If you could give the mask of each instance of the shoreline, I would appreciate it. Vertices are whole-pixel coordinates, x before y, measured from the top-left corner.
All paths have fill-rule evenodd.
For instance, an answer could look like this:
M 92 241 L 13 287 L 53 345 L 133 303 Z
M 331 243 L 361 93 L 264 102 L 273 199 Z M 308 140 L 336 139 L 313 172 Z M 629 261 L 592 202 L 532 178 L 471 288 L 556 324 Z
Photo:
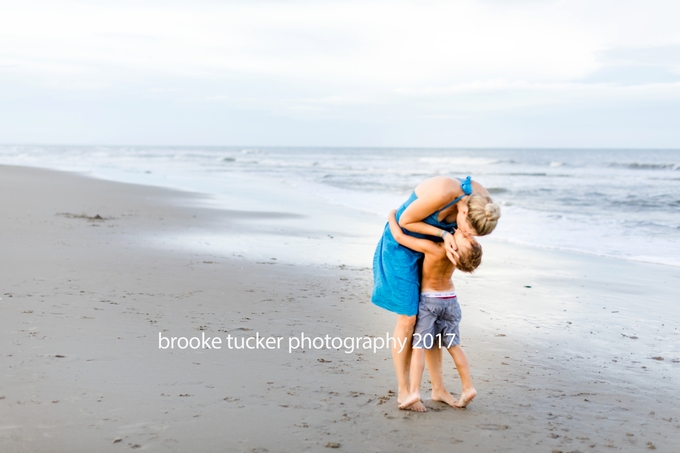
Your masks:
M 295 212 L 308 217 L 303 222 L 288 220 L 283 223 L 297 235 L 302 229 L 312 236 L 324 233 L 316 239 L 344 237 L 354 249 L 349 256 L 358 256 L 371 247 L 389 209 L 398 206 L 422 178 L 442 173 L 448 164 L 485 181 L 503 206 L 504 220 L 489 240 L 513 243 L 517 245 L 570 251 L 638 262 L 654 263 L 680 267 L 677 258 L 680 245 L 673 203 L 675 178 L 665 170 L 678 156 L 672 149 L 667 156 L 653 155 L 647 164 L 641 164 L 624 149 L 611 151 L 616 155 L 607 156 L 606 150 L 594 150 L 599 157 L 588 160 L 580 153 L 568 156 L 557 150 L 526 150 L 526 154 L 502 148 L 482 154 L 486 157 L 471 157 L 454 150 L 438 150 L 420 157 L 392 148 L 379 149 L 355 161 L 356 150 L 347 149 L 344 154 L 320 149 L 219 147 L 207 149 L 201 147 L 170 149 L 162 147 L 84 147 L 77 149 L 66 147 L 0 147 L 0 161 L 17 165 L 36 165 L 57 170 L 80 171 L 88 177 L 210 195 L 201 200 L 204 205 L 219 209 Z M 608 191 L 602 201 L 594 204 L 583 199 L 585 190 L 597 191 L 592 182 L 593 168 L 599 168 L 617 189 Z M 663 210 L 651 200 L 663 192 L 670 203 Z M 643 192 L 626 186 L 628 180 L 642 178 Z M 236 244 L 217 237 L 225 249 L 233 249 Z M 313 261 L 313 255 L 307 255 L 298 264 Z M 578 191 L 581 198 L 571 200 L 570 193 Z M 196 242 L 194 237 L 180 238 L 185 243 Z M 548 153 L 537 160 L 534 151 Z M 639 204 L 649 211 L 631 210 Z M 618 154 L 623 163 L 614 165 Z M 338 247 L 327 254 L 338 255 Z M 299 249 L 306 244 L 290 244 Z M 360 248 L 353 237 L 360 237 Z
M 5 212 L 0 227 L 8 245 L 2 268 L 5 341 L 1 350 L 5 374 L 0 410 L 3 420 L 12 420 L 0 433 L 2 451 L 116 451 L 130 448 L 157 451 L 301 451 L 322 451 L 337 443 L 344 451 L 433 451 L 455 444 L 458 450 L 506 451 L 509 445 L 525 451 L 599 451 L 605 447 L 630 452 L 643 448 L 672 449 L 680 440 L 680 424 L 673 401 L 680 373 L 678 331 L 680 317 L 672 299 L 680 278 L 672 267 L 544 250 L 485 241 L 484 264 L 474 276 L 453 275 L 463 308 L 462 337 L 479 395 L 467 410 L 455 410 L 428 400 L 425 415 L 396 409 L 395 383 L 389 351 L 345 353 L 337 350 L 257 351 L 158 350 L 158 332 L 172 336 L 295 335 L 377 336 L 393 332 L 394 316 L 370 304 L 371 269 L 328 259 L 304 265 L 275 257 L 247 259 L 227 250 L 179 246 L 169 239 L 190 232 L 200 236 L 254 236 L 266 242 L 273 237 L 291 237 L 294 245 L 310 242 L 307 232 L 275 224 L 286 220 L 280 212 L 255 214 L 204 207 L 201 195 L 101 180 L 50 170 L 0 166 Z M 459 383 L 449 357 L 444 357 L 444 381 L 456 396 Z M 322 232 L 309 248 L 320 250 Z M 424 378 L 423 396 L 430 395 Z

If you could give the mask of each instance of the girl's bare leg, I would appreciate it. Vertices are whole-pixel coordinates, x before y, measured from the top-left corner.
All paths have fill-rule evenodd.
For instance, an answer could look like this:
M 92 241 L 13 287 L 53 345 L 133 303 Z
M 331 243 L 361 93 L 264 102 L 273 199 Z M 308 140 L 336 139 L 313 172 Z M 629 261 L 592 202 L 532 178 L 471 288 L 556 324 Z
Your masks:
M 412 352 L 410 368 L 410 394 L 399 406 L 400 409 L 408 409 L 420 412 L 425 412 L 426 408 L 422 405 L 420 391 L 421 382 L 425 364 L 425 350 L 421 348 L 414 348 Z M 416 405 L 417 403 L 421 403 L 420 405 Z
M 400 405 L 407 398 L 410 392 L 409 379 L 412 338 L 416 320 L 416 316 L 412 316 L 398 315 L 397 324 L 393 336 L 397 341 L 392 344 L 392 352 L 393 360 L 398 382 L 398 396 L 397 400 Z M 417 404 L 422 405 L 422 403 Z

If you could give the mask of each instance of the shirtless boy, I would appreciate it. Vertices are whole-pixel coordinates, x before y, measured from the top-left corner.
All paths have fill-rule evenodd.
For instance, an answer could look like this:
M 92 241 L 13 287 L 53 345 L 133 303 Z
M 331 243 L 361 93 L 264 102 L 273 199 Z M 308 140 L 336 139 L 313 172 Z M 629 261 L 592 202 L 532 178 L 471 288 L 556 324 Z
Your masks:
M 389 216 L 390 231 L 400 245 L 424 254 L 421 282 L 421 295 L 417 319 L 413 337 L 413 349 L 410 368 L 410 395 L 399 405 L 399 409 L 409 409 L 423 412 L 427 411 L 421 403 L 420 388 L 424 367 L 425 351 L 440 345 L 448 350 L 454 361 L 462 382 L 462 391 L 458 401 L 449 396 L 439 399 L 455 407 L 460 408 L 466 407 L 476 396 L 476 391 L 472 385 L 469 367 L 466 356 L 460 346 L 459 325 L 462 316 L 451 277 L 456 268 L 464 272 L 472 272 L 481 264 L 482 251 L 481 246 L 471 237 L 466 237 L 460 229 L 452 233 L 458 249 L 459 258 L 456 265 L 448 257 L 442 242 L 438 243 L 425 239 L 421 239 L 405 234 L 397 223 L 394 209 Z

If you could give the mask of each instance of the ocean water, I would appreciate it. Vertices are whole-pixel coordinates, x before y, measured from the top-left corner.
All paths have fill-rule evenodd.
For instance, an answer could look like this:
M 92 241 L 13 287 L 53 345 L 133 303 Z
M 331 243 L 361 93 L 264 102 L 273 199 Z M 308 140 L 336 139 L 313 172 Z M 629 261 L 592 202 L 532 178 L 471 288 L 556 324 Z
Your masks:
M 680 266 L 680 150 L 605 150 L 507 149 L 268 148 L 246 147 L 138 147 L 0 146 L 0 163 L 85 172 L 93 176 L 120 181 L 163 186 L 212 194 L 233 208 L 246 209 L 258 200 L 265 204 L 268 184 L 275 183 L 303 199 L 373 215 L 382 222 L 389 210 L 398 207 L 420 181 L 435 175 L 462 177 L 469 175 L 485 186 L 502 208 L 502 218 L 498 228 L 488 239 L 675 266 Z M 265 189 L 259 192 L 234 194 L 234 181 L 247 181 Z M 276 210 L 278 205 L 272 201 L 266 208 Z M 239 198 L 245 201 L 238 207 L 233 204 Z

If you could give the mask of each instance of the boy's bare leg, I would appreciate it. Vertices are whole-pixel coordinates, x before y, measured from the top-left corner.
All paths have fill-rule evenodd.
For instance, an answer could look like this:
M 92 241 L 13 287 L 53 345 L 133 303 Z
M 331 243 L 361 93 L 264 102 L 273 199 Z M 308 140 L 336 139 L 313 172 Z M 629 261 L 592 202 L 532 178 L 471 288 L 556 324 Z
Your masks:
M 455 363 L 461 379 L 462 389 L 460 397 L 458 401 L 454 403 L 454 407 L 462 408 L 466 407 L 475 397 L 477 393 L 475 389 L 472 385 L 469 365 L 466 357 L 462 349 L 459 345 L 458 345 L 447 348 Z
M 434 401 L 440 401 L 453 406 L 456 401 L 454 397 L 445 389 L 443 381 L 442 366 L 442 350 L 437 344 L 432 349 L 426 350 L 425 355 L 427 365 L 432 385 L 432 392 L 431 399 Z
M 412 337 L 416 320 L 416 316 L 411 316 L 399 315 L 393 336 L 397 341 L 392 343 L 392 352 L 393 360 L 398 382 L 398 396 L 397 401 L 400 405 L 410 394 L 409 379 L 410 366 L 412 347 Z M 421 402 L 409 408 L 414 410 L 425 409 Z
M 421 348 L 413 348 L 412 352 L 410 370 L 410 394 L 399 406 L 400 409 L 408 409 L 420 412 L 424 412 L 427 410 L 421 401 L 420 391 L 420 387 L 425 364 L 425 350 Z

